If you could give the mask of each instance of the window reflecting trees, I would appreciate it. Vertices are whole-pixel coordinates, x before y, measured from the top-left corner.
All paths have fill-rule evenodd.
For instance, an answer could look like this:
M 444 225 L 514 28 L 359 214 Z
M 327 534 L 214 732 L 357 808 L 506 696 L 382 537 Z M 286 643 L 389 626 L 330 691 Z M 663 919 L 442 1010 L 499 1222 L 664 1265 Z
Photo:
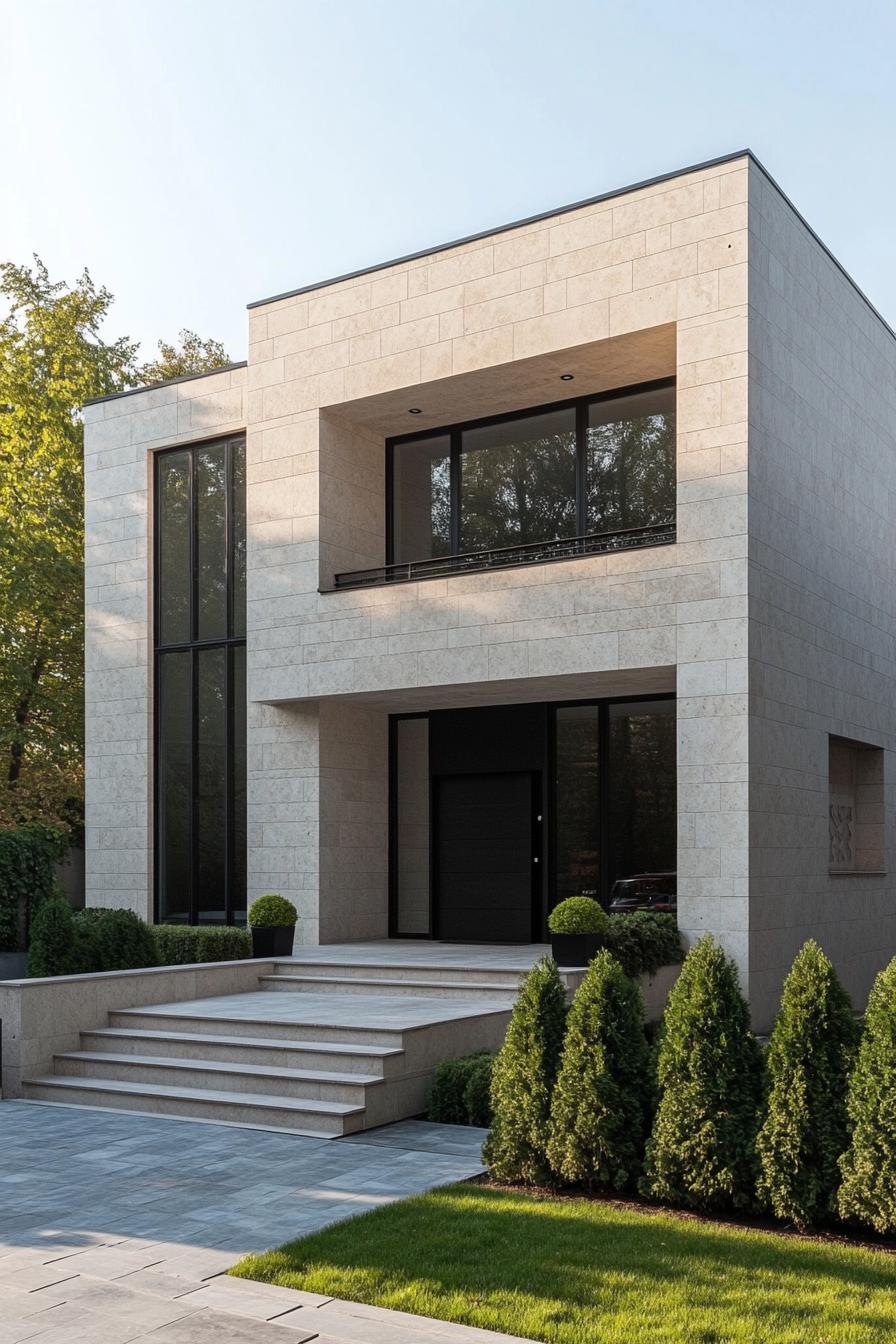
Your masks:
M 245 449 L 242 437 L 158 454 L 156 461 L 156 854 L 157 916 L 162 921 L 219 923 L 245 919 L 246 765 L 245 742 Z

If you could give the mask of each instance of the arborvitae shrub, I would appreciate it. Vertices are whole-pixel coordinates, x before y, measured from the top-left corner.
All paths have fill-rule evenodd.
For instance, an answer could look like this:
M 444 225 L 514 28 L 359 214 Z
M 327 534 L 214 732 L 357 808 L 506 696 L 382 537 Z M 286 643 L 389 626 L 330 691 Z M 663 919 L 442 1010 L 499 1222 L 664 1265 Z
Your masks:
M 860 1221 L 884 1235 L 896 1232 L 896 962 L 896 958 L 877 977 L 869 997 L 857 1059 L 849 1084 L 847 1106 L 852 1132 L 851 1144 L 839 1162 L 843 1180 L 838 1199 L 838 1210 L 843 1219 Z
M 669 996 L 658 1053 L 659 1103 L 647 1147 L 644 1176 L 640 1186 L 643 1194 L 688 1207 L 711 1210 L 750 1206 L 754 1188 L 754 1149 L 762 1087 L 761 1059 L 758 1045 L 750 1030 L 749 1008 L 740 991 L 736 967 L 709 935 L 693 947 Z
M 553 1096 L 547 1154 L 553 1172 L 561 1181 L 626 1189 L 640 1174 L 651 1099 L 650 1063 L 640 990 L 624 973 L 617 960 L 605 949 L 593 960 L 575 996 L 568 1018 L 561 1063 Z
M 808 941 L 797 956 L 786 979 L 766 1058 L 768 1089 L 757 1145 L 759 1171 L 757 1188 L 760 1199 L 777 1216 L 803 1228 L 835 1213 L 839 1177 L 838 1160 L 847 1146 L 849 1132 L 846 1105 L 847 1087 L 858 1035 L 850 1001 L 827 957 L 815 941 Z
M 48 977 L 70 974 L 79 968 L 76 963 L 76 938 L 73 912 L 66 899 L 52 898 L 42 902 L 34 916 L 31 927 L 27 961 L 27 972 L 29 977 Z
M 494 1055 L 484 1054 L 474 1058 L 468 1072 L 463 1098 L 468 1125 L 489 1128 L 493 1118 L 490 1094 L 494 1060 Z
M 566 994 L 555 961 L 545 957 L 528 973 L 515 1003 L 504 1044 L 495 1061 L 491 1090 L 493 1126 L 483 1150 L 484 1160 L 497 1180 L 538 1184 L 550 1179 L 546 1150 L 551 1098 L 558 1070 L 566 1016 Z

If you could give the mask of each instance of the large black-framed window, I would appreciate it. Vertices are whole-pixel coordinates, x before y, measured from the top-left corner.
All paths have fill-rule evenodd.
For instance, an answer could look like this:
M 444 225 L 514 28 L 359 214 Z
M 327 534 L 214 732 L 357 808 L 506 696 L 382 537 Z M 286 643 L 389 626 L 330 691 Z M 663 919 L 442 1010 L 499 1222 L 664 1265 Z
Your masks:
M 507 414 L 392 438 L 386 442 L 387 565 L 402 565 L 479 552 L 532 547 L 577 538 L 654 528 L 675 519 L 675 380 L 670 378 Z
M 246 508 L 244 435 L 159 451 L 154 462 L 155 813 L 155 918 L 166 923 L 244 923 L 246 916 L 246 725 L 245 636 Z

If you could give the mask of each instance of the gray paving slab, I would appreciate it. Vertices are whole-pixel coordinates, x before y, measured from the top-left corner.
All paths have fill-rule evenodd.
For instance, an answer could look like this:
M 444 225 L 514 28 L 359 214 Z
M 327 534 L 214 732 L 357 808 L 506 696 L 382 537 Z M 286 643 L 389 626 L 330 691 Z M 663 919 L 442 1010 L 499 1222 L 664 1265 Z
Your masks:
M 430 1187 L 478 1175 L 483 1132 L 409 1121 L 347 1139 L 327 1140 L 128 1113 L 8 1101 L 0 1103 L 0 1344 L 264 1344 L 365 1340 L 365 1344 L 480 1344 L 505 1337 L 295 1291 L 221 1277 L 237 1259 Z

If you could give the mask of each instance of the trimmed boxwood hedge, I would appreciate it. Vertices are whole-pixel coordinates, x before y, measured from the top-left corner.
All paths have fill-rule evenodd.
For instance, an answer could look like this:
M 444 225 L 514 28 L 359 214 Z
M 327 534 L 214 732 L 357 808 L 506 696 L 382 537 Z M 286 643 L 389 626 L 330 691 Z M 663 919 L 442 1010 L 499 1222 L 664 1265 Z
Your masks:
M 252 935 L 247 929 L 225 926 L 148 925 L 130 910 L 90 908 L 74 913 L 65 899 L 55 898 L 43 902 L 34 918 L 28 954 L 28 976 L 44 977 L 185 964 L 219 962 L 252 958 Z

